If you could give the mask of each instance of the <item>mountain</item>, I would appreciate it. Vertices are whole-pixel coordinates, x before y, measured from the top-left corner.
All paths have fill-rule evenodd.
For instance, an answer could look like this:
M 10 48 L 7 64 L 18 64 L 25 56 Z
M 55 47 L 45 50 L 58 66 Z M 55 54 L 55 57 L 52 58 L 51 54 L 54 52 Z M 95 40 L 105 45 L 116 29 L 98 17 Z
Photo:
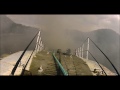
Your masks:
M 51 47 L 50 48 L 50 50 L 54 49 L 58 49 L 59 48 L 63 50 L 64 51 L 69 48 L 72 50 L 73 54 L 75 53 L 75 49 L 81 46 L 83 43 L 87 38 L 88 37 L 90 37 L 98 46 L 108 57 L 115 66 L 119 71 L 120 73 L 119 67 L 120 69 L 120 55 L 119 57 L 120 45 L 119 47 L 120 43 L 120 35 L 111 29 L 97 29 L 99 30 L 95 30 L 90 32 L 84 32 L 76 30 L 65 30 L 60 32 L 62 32 L 59 36 L 59 34 L 56 35 L 57 31 L 55 34 L 53 32 L 53 37 L 57 40 L 53 40 L 55 39 L 49 37 L 46 31 L 42 31 L 42 35 L 44 40 L 43 40 L 47 48 L 48 47 L 50 46 L 49 42 L 49 40 L 52 44 L 53 43 Z M 114 70 L 110 63 L 108 61 L 102 53 L 96 48 L 94 44 L 90 41 L 90 51 L 97 60 L 100 63 L 104 65 L 114 72 Z M 84 50 L 86 50 L 87 46 L 87 41 L 86 41 L 84 46 Z M 90 55 L 89 53 L 89 59 L 94 60 Z M 84 52 L 84 57 L 86 57 L 86 52 Z M 54 45 L 58 45 L 59 46 L 55 48 Z M 57 42 L 58 41 L 60 42 Z
M 19 51 L 24 50 L 25 48 L 35 35 L 38 31 L 38 29 L 37 28 L 33 28 L 28 26 L 25 26 L 21 24 L 17 24 L 15 23 L 10 19 L 6 16 L 4 15 L 0 15 L 0 56 L 3 54 L 9 54 Z M 30 46 L 29 50 L 33 48 L 35 44 L 36 41 L 34 40 L 33 44 Z
M 116 67 L 119 71 L 120 73 L 119 67 L 120 69 L 120 55 L 119 57 L 120 52 L 119 54 L 120 48 L 120 38 L 119 40 L 120 35 L 113 31 L 114 30 L 108 29 L 101 29 L 91 32 L 89 32 L 88 35 L 98 46 L 108 57 L 111 61 Z M 91 47 L 90 50 L 99 62 L 108 67 L 113 71 L 115 70 L 113 68 L 107 60 L 100 51 L 96 48 L 95 47 L 95 46 L 91 44 L 90 47 Z
M 74 53 L 75 49 L 79 47 L 80 47 L 87 37 L 90 37 L 98 46 L 108 57 L 119 71 L 120 73 L 120 54 L 119 56 L 120 48 L 120 35 L 115 32 L 111 29 L 99 29 L 89 32 L 83 32 L 79 30 L 65 30 L 57 31 L 59 30 L 54 31 L 46 30 L 42 30 L 41 35 L 42 35 L 42 39 L 46 47 L 50 50 L 62 49 L 62 51 L 64 51 L 70 48 L 73 53 Z M 39 29 L 27 26 L 26 26 L 19 24 L 14 23 L 12 20 L 7 17 L 3 15 L 0 15 L 0 55 L 8 53 L 6 54 L 8 54 L 23 50 L 25 49 L 25 48 L 38 31 L 38 30 Z M 114 71 L 113 67 L 110 64 L 100 51 L 96 48 L 92 42 L 90 40 L 90 51 L 97 60 L 102 64 L 111 70 Z M 34 41 L 30 47 L 29 50 L 33 49 L 33 47 L 35 47 L 36 40 L 34 40 Z M 89 59 L 94 60 L 90 55 L 89 53 Z M 85 42 L 85 44 L 84 51 L 87 45 L 87 42 Z M 86 52 L 84 52 L 84 57 L 86 56 Z

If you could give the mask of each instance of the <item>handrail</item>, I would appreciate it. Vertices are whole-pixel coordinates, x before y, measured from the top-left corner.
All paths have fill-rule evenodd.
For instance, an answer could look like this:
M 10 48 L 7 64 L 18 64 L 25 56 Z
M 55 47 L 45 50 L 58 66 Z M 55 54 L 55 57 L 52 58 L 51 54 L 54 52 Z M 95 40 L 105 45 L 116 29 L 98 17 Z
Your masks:
M 13 69 L 12 70 L 11 75 L 15 75 L 14 74 L 22 58 L 26 51 L 29 47 L 39 32 L 38 30 L 38 32 L 30 42 L 23 52 L 18 60 L 15 65 Z
M 68 76 L 68 73 L 67 72 L 63 67 L 57 58 L 55 57 L 55 53 L 52 54 L 55 60 L 59 66 L 63 74 L 63 75 Z
M 28 64 L 29 60 L 30 62 L 31 56 L 32 56 L 34 51 L 35 51 L 35 47 L 31 54 L 27 62 L 23 68 L 21 75 L 24 75 L 25 69 Z
M 87 38 L 81 46 L 82 48 L 82 46 L 88 38 L 89 39 L 90 39 L 90 40 L 101 52 L 107 59 L 114 69 L 118 75 L 120 75 L 117 69 L 116 68 L 107 56 L 106 54 L 105 56 L 105 53 L 93 42 L 92 39 L 91 39 L 88 37 Z M 88 51 L 90 50 L 86 50 Z M 82 52 L 83 52 L 83 51 L 82 50 Z M 90 53 L 91 52 L 89 52 L 89 53 Z
M 116 68 L 110 60 L 106 55 L 95 43 L 88 37 L 92 42 L 102 53 L 107 59 L 115 70 L 118 75 L 120 75 Z
M 107 77 L 107 75 L 106 72 L 104 70 L 97 60 L 96 59 L 89 50 L 85 50 L 82 52 L 84 52 L 88 51 L 89 53 L 94 59 L 103 71 Z
M 94 59 L 103 71 L 107 77 L 107 75 L 106 72 L 104 70 L 101 65 L 100 65 L 96 59 L 92 54 L 90 51 L 88 51 L 90 54 Z

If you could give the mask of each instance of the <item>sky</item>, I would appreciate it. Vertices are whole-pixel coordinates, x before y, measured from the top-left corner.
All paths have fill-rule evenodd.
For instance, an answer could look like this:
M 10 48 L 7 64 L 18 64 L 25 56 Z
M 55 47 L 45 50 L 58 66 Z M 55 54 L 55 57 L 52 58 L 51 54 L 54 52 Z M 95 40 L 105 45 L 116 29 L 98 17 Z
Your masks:
M 36 27 L 41 29 L 44 30 L 66 30 L 64 29 L 70 30 L 68 29 L 73 30 L 77 30 L 85 32 L 93 31 L 94 30 L 107 28 L 108 29 L 112 29 L 118 33 L 120 34 L 120 19 L 118 14 L 106 15 L 103 14 L 99 15 L 91 15 L 93 14 L 88 15 L 84 15 L 82 14 L 78 15 L 78 14 L 74 15 L 70 14 L 68 15 L 62 14 L 64 15 L 50 15 L 52 14 L 48 15 L 49 14 L 45 15 L 29 15 L 25 14 L 27 15 L 6 15 L 15 22 L 18 23 L 28 26 Z

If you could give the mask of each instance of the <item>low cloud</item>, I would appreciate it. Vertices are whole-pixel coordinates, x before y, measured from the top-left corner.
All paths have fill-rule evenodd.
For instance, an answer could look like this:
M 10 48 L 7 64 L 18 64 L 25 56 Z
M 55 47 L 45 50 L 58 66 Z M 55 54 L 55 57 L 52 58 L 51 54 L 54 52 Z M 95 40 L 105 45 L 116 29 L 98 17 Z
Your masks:
M 85 32 L 92 31 L 97 29 L 106 28 L 112 29 L 118 33 L 119 33 L 119 24 L 120 18 L 119 20 L 119 15 L 6 15 L 14 21 L 18 23 L 22 23 L 22 24 L 35 27 L 40 28 L 44 30 L 53 30 L 55 31 L 68 29 L 84 31 Z

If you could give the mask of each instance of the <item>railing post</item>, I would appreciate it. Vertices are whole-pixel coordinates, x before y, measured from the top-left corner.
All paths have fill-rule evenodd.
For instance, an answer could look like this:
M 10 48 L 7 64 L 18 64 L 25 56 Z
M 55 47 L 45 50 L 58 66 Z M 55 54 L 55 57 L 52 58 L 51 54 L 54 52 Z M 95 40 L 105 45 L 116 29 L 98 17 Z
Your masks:
M 38 53 L 40 47 L 39 44 L 39 40 L 38 42 L 37 53 Z
M 79 58 L 81 58 L 81 53 L 80 48 L 78 48 L 79 52 Z
M 79 57 L 79 48 L 77 48 L 77 57 Z
M 89 39 L 88 37 L 87 49 L 86 59 L 88 60 L 88 56 L 89 52 L 88 53 L 89 49 Z
M 39 46 L 38 50 L 39 52 L 41 47 L 40 46 L 41 40 L 41 36 L 39 39 L 38 47 Z
M 84 43 L 82 46 L 82 57 L 83 59 L 83 54 L 84 50 L 83 52 L 84 47 Z
M 81 46 L 80 48 L 80 59 L 81 57 Z
M 77 48 L 77 53 L 79 58 L 79 48 Z
M 40 32 L 41 31 L 39 31 L 36 44 L 36 49 L 35 47 L 36 53 L 38 52 L 39 44 Z
M 40 51 L 40 47 L 41 37 L 39 39 L 37 51 L 38 53 Z

